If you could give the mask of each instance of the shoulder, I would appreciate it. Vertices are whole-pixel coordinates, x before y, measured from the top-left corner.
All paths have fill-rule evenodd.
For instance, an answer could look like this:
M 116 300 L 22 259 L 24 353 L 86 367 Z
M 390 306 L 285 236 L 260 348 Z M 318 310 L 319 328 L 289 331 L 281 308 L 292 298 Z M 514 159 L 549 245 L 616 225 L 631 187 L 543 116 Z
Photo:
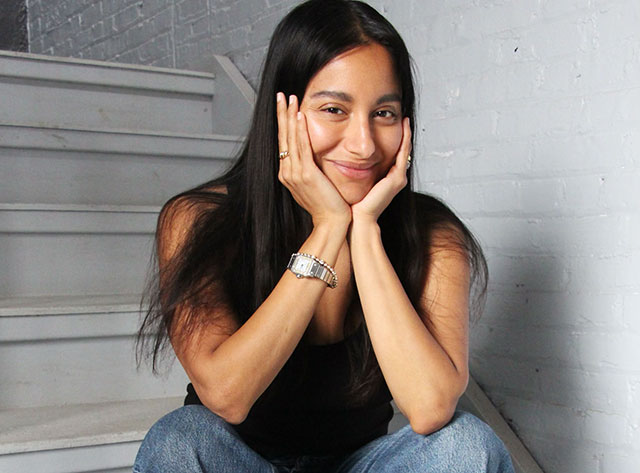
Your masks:
M 436 210 L 447 211 L 453 213 L 445 203 L 440 199 L 432 195 L 420 192 L 414 191 L 413 190 L 412 195 L 416 202 L 416 204 L 419 210 L 429 210 L 431 209 Z
M 439 289 L 434 280 L 454 282 L 466 291 L 472 288 L 471 301 L 471 311 L 474 318 L 479 316 L 483 308 L 489 274 L 486 260 L 481 246 L 473 234 L 451 208 L 438 198 L 424 194 L 415 193 L 416 207 L 422 240 L 425 246 L 426 268 L 427 279 L 426 286 L 431 292 L 430 297 L 434 298 Z
M 456 248 L 467 247 L 469 238 L 471 234 L 464 224 L 451 208 L 441 200 L 436 197 L 418 192 L 414 192 L 415 205 L 418 225 L 423 239 L 428 245 L 430 249 L 449 245 Z
M 453 210 L 438 198 L 424 194 L 416 193 L 416 207 L 422 237 L 426 250 L 425 282 L 423 289 L 423 296 L 428 303 L 430 314 L 434 308 L 432 304 L 437 300 L 441 306 L 443 298 L 457 301 L 455 306 L 467 307 L 467 298 L 471 275 L 471 257 L 473 253 L 472 237 L 469 231 Z
M 226 194 L 226 187 L 220 187 L 196 189 L 174 196 L 163 205 L 158 217 L 156 235 L 160 260 L 169 260 L 180 249 L 191 236 L 200 219 L 211 211 L 216 209 L 220 201 Z
M 198 214 L 199 210 L 216 206 L 216 200 L 227 195 L 227 191 L 225 186 L 218 186 L 216 187 L 208 187 L 196 188 L 176 195 L 169 199 L 163 206 L 160 212 L 160 219 L 172 219 L 176 218 L 181 219 L 192 217 Z

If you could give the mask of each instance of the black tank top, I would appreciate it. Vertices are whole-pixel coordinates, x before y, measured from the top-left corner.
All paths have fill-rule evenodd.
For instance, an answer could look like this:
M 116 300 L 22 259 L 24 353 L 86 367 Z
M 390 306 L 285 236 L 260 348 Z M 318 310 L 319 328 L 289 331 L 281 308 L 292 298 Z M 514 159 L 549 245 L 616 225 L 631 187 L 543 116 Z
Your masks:
M 347 390 L 350 379 L 347 345 L 357 336 L 357 332 L 340 342 L 327 345 L 306 345 L 297 349 L 292 358 L 283 368 L 274 381 L 253 406 L 244 422 L 234 427 L 243 440 L 253 449 L 266 458 L 290 455 L 340 455 L 350 452 L 387 433 L 389 422 L 394 415 L 390 403 L 392 396 L 383 380 L 379 387 L 366 401 L 356 406 L 350 401 Z M 189 383 L 185 404 L 201 404 L 193 387 Z M 302 365 L 295 361 L 302 350 L 306 362 Z M 299 367 L 304 366 L 303 373 Z

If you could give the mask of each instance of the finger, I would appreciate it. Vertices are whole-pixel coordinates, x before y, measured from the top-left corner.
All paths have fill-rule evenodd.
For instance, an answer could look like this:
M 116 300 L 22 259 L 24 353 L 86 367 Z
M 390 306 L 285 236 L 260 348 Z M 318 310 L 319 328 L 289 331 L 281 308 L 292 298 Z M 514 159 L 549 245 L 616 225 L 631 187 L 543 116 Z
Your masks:
M 297 129 L 298 151 L 301 163 L 304 166 L 315 166 L 311 144 L 308 131 L 306 117 L 303 112 L 298 112 L 297 117 Z
M 278 142 L 279 152 L 285 151 L 287 148 L 287 111 L 286 98 L 282 92 L 278 92 L 276 96 L 276 110 L 278 133 Z
M 287 128 L 288 132 L 287 135 L 288 149 L 290 154 L 288 158 L 286 158 L 289 162 L 291 166 L 292 174 L 296 175 L 300 168 L 299 163 L 300 159 L 298 149 L 297 124 L 298 101 L 296 95 L 291 95 L 289 98 L 289 103 L 287 113 Z
M 279 166 L 278 179 L 288 188 L 291 181 L 291 165 L 288 138 L 290 129 L 289 124 L 287 100 L 284 94 L 280 92 L 277 95 L 277 109 L 278 131 L 278 143 L 279 153 L 287 152 L 288 153 L 285 157 L 278 156 L 279 160 Z
M 411 150 L 411 133 L 410 120 L 407 116 L 403 120 L 403 134 L 401 144 L 396 157 L 396 166 L 400 169 L 404 171 L 408 171 L 408 167 L 409 157 Z
M 295 135 L 296 130 L 292 116 L 296 111 L 296 96 L 290 95 L 288 101 L 288 105 L 285 97 L 281 105 L 283 109 L 283 119 L 284 125 L 283 127 L 286 131 L 286 141 L 281 144 L 281 152 L 287 151 L 287 155 L 280 160 L 280 169 L 279 173 L 282 177 L 281 181 L 288 187 L 293 184 L 294 176 L 293 163 L 296 158 Z

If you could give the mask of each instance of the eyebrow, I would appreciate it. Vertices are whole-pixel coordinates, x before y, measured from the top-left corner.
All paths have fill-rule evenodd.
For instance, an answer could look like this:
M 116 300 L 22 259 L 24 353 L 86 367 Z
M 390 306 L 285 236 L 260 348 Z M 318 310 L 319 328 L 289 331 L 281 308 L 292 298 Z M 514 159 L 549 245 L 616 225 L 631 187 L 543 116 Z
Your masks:
M 353 102 L 353 97 L 349 94 L 344 92 L 327 90 L 322 90 L 324 91 L 319 91 L 311 95 L 311 98 L 328 97 L 333 98 L 347 102 Z M 395 93 L 390 93 L 382 96 L 376 101 L 376 105 L 391 102 L 401 102 L 401 98 L 399 94 Z

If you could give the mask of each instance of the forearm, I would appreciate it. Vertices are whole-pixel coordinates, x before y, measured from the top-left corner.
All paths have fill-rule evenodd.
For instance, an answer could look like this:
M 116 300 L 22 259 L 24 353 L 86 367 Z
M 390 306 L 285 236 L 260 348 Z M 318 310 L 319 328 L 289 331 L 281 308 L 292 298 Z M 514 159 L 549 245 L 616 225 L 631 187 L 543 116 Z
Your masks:
M 314 278 L 298 278 L 291 272 L 283 268 L 284 274 L 270 295 L 249 319 L 228 338 L 198 363 L 196 368 L 189 374 L 203 403 L 212 410 L 233 423 L 241 422 L 257 399 L 268 387 L 292 353 L 302 337 L 327 286 L 324 282 Z M 317 256 L 333 267 L 346 238 L 347 225 L 317 225 L 299 251 Z
M 382 372 L 397 405 L 409 419 L 416 430 L 436 430 L 453 409 L 467 382 L 466 358 L 464 366 L 456 366 L 422 320 L 411 303 L 384 249 L 378 225 L 374 222 L 353 222 L 350 232 L 350 246 L 354 275 L 370 337 Z

